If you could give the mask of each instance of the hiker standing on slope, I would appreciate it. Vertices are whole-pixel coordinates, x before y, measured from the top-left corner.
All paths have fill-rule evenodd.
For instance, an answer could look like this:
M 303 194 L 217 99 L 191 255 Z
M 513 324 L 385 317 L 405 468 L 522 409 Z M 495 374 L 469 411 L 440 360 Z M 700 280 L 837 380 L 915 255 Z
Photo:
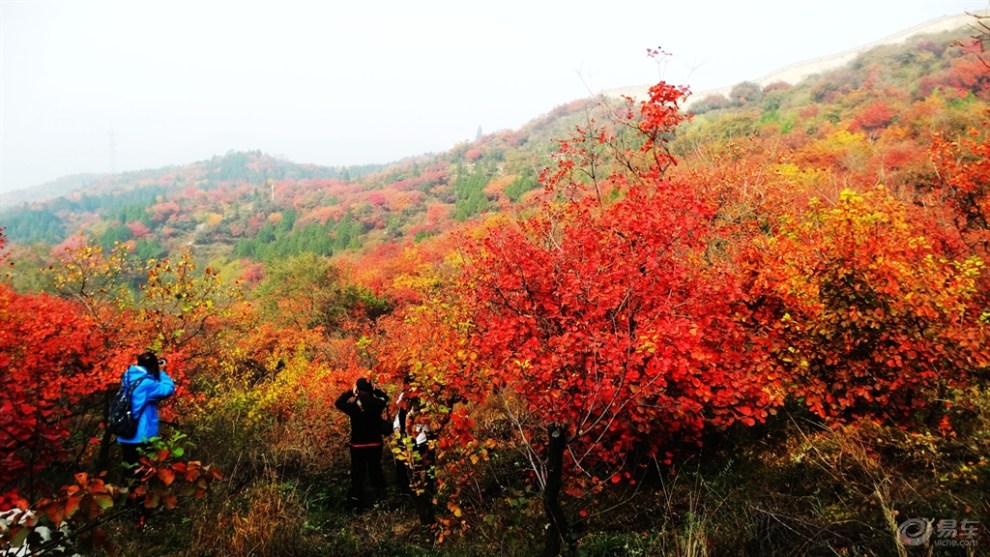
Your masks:
M 357 381 L 352 389 L 343 392 L 335 402 L 335 407 L 349 416 L 351 424 L 350 449 L 351 465 L 351 485 L 348 497 L 348 505 L 351 510 L 360 510 L 364 505 L 364 481 L 367 474 L 379 500 L 385 496 L 386 483 L 382 468 L 383 440 L 382 415 L 388 403 L 388 396 L 378 389 L 374 389 L 368 379 L 362 378 Z
M 139 450 L 145 448 L 148 440 L 159 435 L 159 419 L 157 406 L 159 402 L 173 395 L 175 391 L 174 382 L 164 370 L 166 361 L 157 357 L 153 352 L 146 352 L 138 356 L 136 365 L 131 365 L 125 372 L 122 379 L 122 387 L 127 388 L 134 387 L 131 396 L 131 407 L 138 420 L 137 430 L 133 437 L 117 437 L 122 450 L 122 461 L 125 467 L 133 471 L 137 465 L 139 457 Z

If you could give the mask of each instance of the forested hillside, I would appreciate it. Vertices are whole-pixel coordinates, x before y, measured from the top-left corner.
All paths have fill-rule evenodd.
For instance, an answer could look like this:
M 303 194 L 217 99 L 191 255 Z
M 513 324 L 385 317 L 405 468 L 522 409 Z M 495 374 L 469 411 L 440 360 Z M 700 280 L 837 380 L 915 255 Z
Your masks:
M 619 97 L 580 100 L 552 110 L 519 130 L 497 132 L 442 152 L 378 166 L 331 168 L 295 164 L 258 152 L 235 152 L 195 164 L 102 177 L 69 196 L 5 211 L 0 246 L 5 272 L 0 288 L 0 510 L 13 509 L 0 533 L 0 553 L 23 546 L 118 555 L 977 555 L 990 549 L 990 273 L 990 57 L 986 19 L 973 18 L 973 27 L 873 49 L 846 67 L 795 83 L 737 84 L 728 95 L 699 99 L 682 111 L 689 89 L 660 81 L 643 100 Z M 349 421 L 333 404 L 364 376 L 395 400 L 400 392 L 419 401 L 409 426 L 426 427 L 429 440 L 386 436 L 387 494 L 356 512 L 347 509 Z M 103 421 L 123 370 L 145 349 L 166 357 L 178 392 L 162 406 L 163 435 L 141 459 L 137 483 L 126 488 L 117 447 Z M 411 494 L 395 489 L 395 463 L 412 471 Z M 52 529 L 53 542 L 40 540 L 40 527 Z

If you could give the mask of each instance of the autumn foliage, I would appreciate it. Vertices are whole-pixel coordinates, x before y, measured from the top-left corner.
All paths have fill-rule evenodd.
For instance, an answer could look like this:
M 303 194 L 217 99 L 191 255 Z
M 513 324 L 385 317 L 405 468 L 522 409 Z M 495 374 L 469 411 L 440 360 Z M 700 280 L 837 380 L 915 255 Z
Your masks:
M 662 85 L 655 89 L 665 96 L 642 104 L 640 128 L 647 137 L 636 156 L 645 154 L 649 164 L 634 176 L 616 172 L 596 182 L 579 182 L 569 174 L 549 174 L 543 214 L 491 232 L 471 259 L 468 287 L 475 294 L 472 310 L 477 326 L 476 341 L 492 372 L 488 379 L 497 390 L 507 389 L 526 403 L 525 409 L 545 425 L 555 423 L 563 427 L 578 465 L 595 459 L 617 465 L 636 447 L 653 456 L 672 441 L 696 438 L 706 424 L 724 427 L 739 419 L 751 424 L 766 415 L 766 407 L 775 397 L 773 384 L 748 365 L 753 359 L 739 324 L 740 288 L 722 267 L 705 259 L 713 234 L 714 207 L 681 183 L 663 178 L 664 167 L 672 161 L 657 142 L 677 121 L 677 100 L 683 94 Z M 608 132 L 602 132 L 589 149 L 612 149 Z M 578 147 L 565 142 L 560 152 L 572 155 Z M 570 170 L 572 158 L 560 166 Z
M 974 45 L 927 41 L 898 56 L 866 55 L 858 65 L 793 85 L 742 83 L 728 99 L 707 99 L 684 112 L 689 90 L 660 81 L 642 96 L 563 105 L 520 131 L 489 134 L 438 157 L 355 171 L 303 168 L 256 153 L 234 154 L 143 178 L 166 192 L 105 216 L 99 237 L 62 237 L 50 254 L 21 247 L 9 258 L 44 270 L 0 284 L 0 510 L 15 509 L 22 522 L 0 532 L 0 551 L 25 543 L 39 525 L 65 529 L 60 541 L 90 548 L 114 543 L 113 520 L 128 515 L 124 502 L 182 515 L 168 534 L 181 536 L 190 553 L 325 554 L 399 554 L 409 524 L 380 521 L 381 514 L 343 519 L 338 499 L 347 480 L 347 422 L 331 401 L 363 375 L 393 395 L 401 388 L 421 401 L 419 420 L 430 427 L 433 523 L 413 528 L 432 543 L 471 539 L 521 553 L 615 554 L 615 546 L 588 549 L 598 527 L 630 548 L 650 537 L 671 543 L 641 554 L 826 554 L 903 550 L 898 516 L 970 516 L 985 508 L 990 476 L 990 401 L 985 390 L 990 360 L 990 182 L 986 67 Z M 125 365 L 146 348 L 166 356 L 179 393 L 162 408 L 165 434 L 142 456 L 135 485 L 124 488 L 101 417 Z M 416 461 L 412 444 L 392 439 L 385 463 Z M 363 547 L 378 526 L 378 547 Z M 764 549 L 782 540 L 789 553 Z M 98 220 L 82 210 L 78 222 Z
M 127 304 L 126 280 L 132 270 L 117 253 L 104 257 L 102 251 L 85 244 L 69 251 L 52 275 L 53 286 L 64 295 L 18 293 L 8 285 L 0 283 L 0 411 L 0 502 L 4 509 L 20 509 L 3 537 L 18 547 L 36 527 L 45 525 L 56 534 L 56 542 L 69 537 L 99 546 L 104 540 L 100 524 L 127 498 L 142 500 L 148 508 L 174 508 L 177 496 L 154 485 L 194 487 L 189 493 L 198 497 L 222 474 L 205 464 L 164 458 L 169 454 L 181 456 L 183 449 L 163 449 L 141 460 L 146 469 L 132 490 L 122 489 L 116 473 L 112 481 L 105 480 L 110 434 L 103 428 L 107 405 L 124 369 L 140 350 L 151 348 L 174 359 L 198 351 L 201 362 L 208 359 L 203 336 L 221 311 L 207 271 L 203 277 L 186 275 L 195 266 L 188 260 L 151 262 L 143 294 L 154 303 L 154 309 Z M 58 471 L 87 469 L 95 465 L 98 473 L 76 472 L 68 484 Z M 178 381 L 185 382 L 187 365 L 180 364 L 170 371 Z
M 0 377 L 0 479 L 0 486 L 9 486 L 21 479 L 32 477 L 54 463 L 71 458 L 74 444 L 71 437 L 85 435 L 86 407 L 101 406 L 101 399 L 93 395 L 105 391 L 117 375 L 99 367 L 103 339 L 95 331 L 95 322 L 76 303 L 46 294 L 24 295 L 16 293 L 8 285 L 0 285 L 0 320 L 4 325 L 0 331 L 0 367 L 4 372 Z
M 834 419 L 869 416 L 901 423 L 919 417 L 937 418 L 949 393 L 970 385 L 990 362 L 985 314 L 985 264 L 979 257 L 951 258 L 935 240 L 926 237 L 921 218 L 910 219 L 910 210 L 881 187 L 864 194 L 844 190 L 834 207 L 816 201 L 792 223 L 754 244 L 747 266 L 754 271 L 749 293 L 759 331 L 770 340 L 769 350 L 785 377 L 789 377 L 797 396 L 820 417 Z

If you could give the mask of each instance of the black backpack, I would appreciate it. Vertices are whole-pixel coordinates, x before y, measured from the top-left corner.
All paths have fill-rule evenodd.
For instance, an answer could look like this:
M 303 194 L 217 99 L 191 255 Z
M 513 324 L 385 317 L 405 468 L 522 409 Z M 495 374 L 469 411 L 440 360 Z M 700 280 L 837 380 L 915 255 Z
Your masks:
M 148 376 L 142 376 L 132 383 L 124 382 L 113 397 L 110 406 L 107 419 L 107 427 L 110 432 L 119 437 L 130 438 L 136 435 L 140 412 L 132 412 L 132 397 L 135 387 Z

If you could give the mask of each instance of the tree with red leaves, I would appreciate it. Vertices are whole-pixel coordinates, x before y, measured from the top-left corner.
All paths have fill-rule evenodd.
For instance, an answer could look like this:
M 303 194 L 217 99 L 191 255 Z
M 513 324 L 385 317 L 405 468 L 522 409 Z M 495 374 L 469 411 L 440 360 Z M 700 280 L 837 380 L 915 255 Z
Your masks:
M 630 99 L 617 131 L 591 125 L 560 145 L 555 165 L 542 174 L 547 196 L 540 214 L 492 231 L 469 255 L 465 297 L 472 300 L 473 340 L 486 371 L 454 380 L 482 382 L 515 424 L 532 474 L 543 493 L 548 524 L 545 555 L 556 555 L 571 531 L 560 500 L 561 492 L 578 495 L 593 485 L 632 479 L 634 457 L 669 460 L 672 450 L 686 441 L 698 442 L 705 426 L 724 427 L 738 421 L 751 425 L 763 419 L 776 399 L 772 381 L 758 373 L 740 322 L 740 291 L 735 281 L 708 257 L 715 208 L 688 185 L 665 178 L 665 171 L 675 162 L 666 146 L 676 125 L 685 118 L 677 108 L 687 91 L 660 82 L 635 114 Z

